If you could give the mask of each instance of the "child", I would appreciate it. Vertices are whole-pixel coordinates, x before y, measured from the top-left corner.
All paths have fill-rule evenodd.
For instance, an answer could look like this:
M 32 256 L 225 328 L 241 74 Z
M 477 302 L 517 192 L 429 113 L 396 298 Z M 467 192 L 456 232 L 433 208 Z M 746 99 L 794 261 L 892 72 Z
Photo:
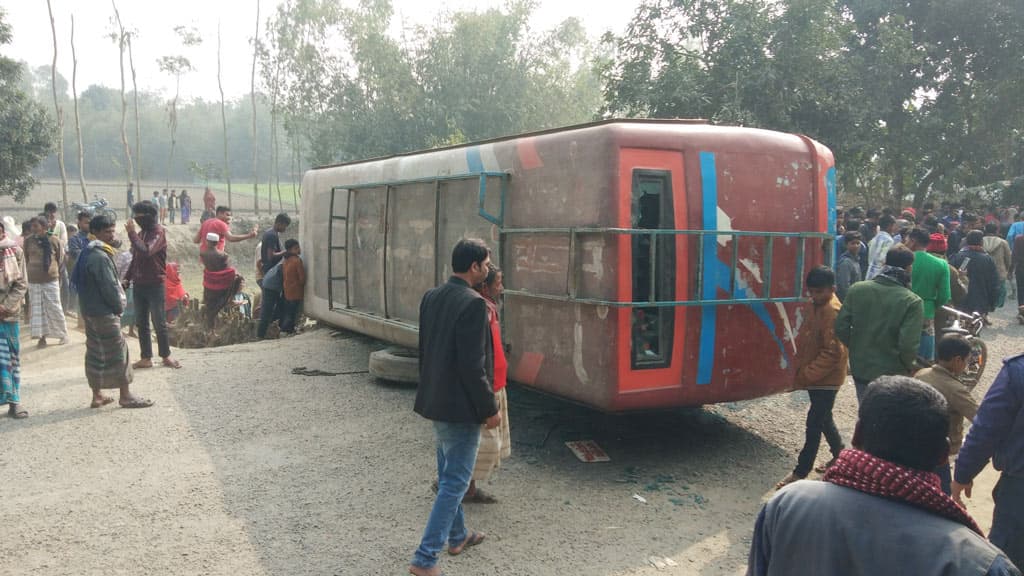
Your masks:
M 972 421 L 978 409 L 978 404 L 971 394 L 971 388 L 959 380 L 959 376 L 965 371 L 972 352 L 970 343 L 962 336 L 957 334 L 946 334 L 938 343 L 936 350 L 937 361 L 935 365 L 917 372 L 915 378 L 931 385 L 945 397 L 948 405 L 949 421 L 948 439 L 949 443 L 949 460 L 954 459 L 961 446 L 963 438 L 963 422 L 964 418 Z M 940 478 L 943 490 L 947 495 L 951 493 L 951 470 L 948 461 L 937 466 L 936 473 Z
M 836 268 L 836 293 L 840 303 L 845 299 L 846 293 L 851 285 L 861 280 L 862 276 L 859 261 L 859 254 L 862 247 L 861 234 L 857 231 L 849 231 L 844 234 L 845 250 L 840 256 Z
M 806 389 L 811 400 L 806 422 L 805 444 L 798 457 L 797 465 L 789 475 L 775 485 L 777 489 L 808 476 L 815 462 L 822 434 L 826 437 L 833 459 L 823 467 L 828 468 L 844 448 L 842 439 L 833 419 L 832 411 L 838 389 L 846 379 L 848 354 L 846 347 L 836 338 L 834 326 L 841 304 L 835 294 L 835 274 L 828 268 L 820 265 L 809 272 L 806 281 L 812 305 L 807 318 L 801 326 L 797 335 L 796 378 L 794 389 Z
M 304 265 L 300 256 L 301 250 L 298 240 L 288 239 L 284 244 L 285 251 L 284 260 L 282 264 L 284 308 L 282 313 L 281 332 L 287 334 L 294 334 L 296 317 L 303 298 L 304 287 L 306 279 Z

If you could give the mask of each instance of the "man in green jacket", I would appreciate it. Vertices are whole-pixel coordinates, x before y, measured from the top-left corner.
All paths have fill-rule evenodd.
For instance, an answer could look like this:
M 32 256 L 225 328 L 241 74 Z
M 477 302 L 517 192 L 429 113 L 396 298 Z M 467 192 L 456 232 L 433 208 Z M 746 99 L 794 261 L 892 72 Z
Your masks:
M 936 311 L 951 300 L 950 267 L 946 261 L 927 252 L 931 239 L 928 231 L 922 228 L 913 228 L 905 241 L 905 246 L 914 252 L 911 290 L 922 299 L 924 316 L 921 339 L 918 355 L 929 360 L 934 360 L 936 333 Z
M 851 369 L 859 402 L 870 382 L 882 375 L 910 375 L 914 373 L 923 320 L 923 300 L 909 289 L 915 255 L 907 247 L 898 245 L 888 250 L 882 271 L 873 280 L 856 283 L 850 289 L 835 322 L 835 332 L 840 341 L 848 347 Z

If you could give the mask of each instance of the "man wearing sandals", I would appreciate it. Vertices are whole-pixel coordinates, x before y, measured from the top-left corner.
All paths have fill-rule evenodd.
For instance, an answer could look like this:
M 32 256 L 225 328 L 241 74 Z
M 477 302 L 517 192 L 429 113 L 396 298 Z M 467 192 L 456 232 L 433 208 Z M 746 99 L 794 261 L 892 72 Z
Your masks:
M 469 486 L 480 440 L 480 425 L 492 429 L 498 426 L 501 418 L 493 390 L 493 354 L 485 299 L 471 288 L 487 279 L 490 250 L 481 240 L 463 239 L 456 244 L 452 254 L 452 274 L 447 283 L 427 292 L 422 299 L 419 312 L 419 349 L 420 377 L 414 411 L 433 422 L 437 445 L 438 493 L 420 544 L 408 570 L 414 576 L 439 576 L 438 557 L 446 542 L 452 556 L 484 541 L 484 534 L 466 529 L 461 502 Z
M 151 318 L 158 345 L 158 351 L 164 366 L 178 369 L 181 365 L 172 358 L 165 312 L 167 243 L 165 228 L 157 222 L 157 208 L 152 202 L 143 201 L 133 205 L 133 219 L 126 222 L 125 229 L 130 240 L 132 259 L 126 275 L 126 281 L 132 285 L 141 358 L 132 367 L 136 369 L 151 368 L 153 354 L 150 327 Z M 134 229 L 137 221 L 140 230 Z
M 103 389 L 119 389 L 119 404 L 125 408 L 146 408 L 152 406 L 153 402 L 131 394 L 129 386 L 134 379 L 127 346 L 121 331 L 120 317 L 126 305 L 126 298 L 116 272 L 113 246 L 115 231 L 115 223 L 103 214 L 92 218 L 89 229 L 96 238 L 84 248 L 75 267 L 71 280 L 80 297 L 79 302 L 81 314 L 84 319 L 86 335 L 85 371 L 92 393 L 91 408 L 97 408 L 113 402 L 113 398 L 103 395 Z

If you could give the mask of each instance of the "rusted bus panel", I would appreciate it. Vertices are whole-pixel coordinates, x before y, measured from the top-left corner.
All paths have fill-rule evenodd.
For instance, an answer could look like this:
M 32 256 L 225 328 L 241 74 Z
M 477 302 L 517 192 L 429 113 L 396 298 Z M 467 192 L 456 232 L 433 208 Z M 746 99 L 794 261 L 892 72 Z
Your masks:
M 348 241 L 349 263 L 348 278 L 350 293 L 349 297 L 351 307 L 360 311 L 385 317 L 385 305 L 383 276 L 384 262 L 387 188 L 382 186 L 366 189 L 352 190 L 350 204 L 352 212 L 349 218 Z

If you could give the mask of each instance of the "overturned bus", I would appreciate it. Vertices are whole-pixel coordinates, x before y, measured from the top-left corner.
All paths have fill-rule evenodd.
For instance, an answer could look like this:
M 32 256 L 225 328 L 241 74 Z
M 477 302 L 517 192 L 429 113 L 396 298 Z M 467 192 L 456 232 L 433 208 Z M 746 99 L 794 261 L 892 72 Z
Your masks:
M 747 399 L 785 391 L 792 386 L 797 331 L 802 322 L 803 279 L 812 266 L 831 263 L 835 212 L 835 167 L 829 149 L 804 136 L 747 128 L 713 126 L 699 121 L 611 120 L 494 140 L 313 169 L 304 174 L 300 232 L 307 266 L 306 313 L 317 320 L 410 348 L 417 346 L 418 304 L 423 293 L 450 276 L 450 250 L 461 237 L 479 237 L 490 243 L 493 260 L 504 270 L 503 336 L 508 352 L 511 381 L 607 411 L 697 405 Z

